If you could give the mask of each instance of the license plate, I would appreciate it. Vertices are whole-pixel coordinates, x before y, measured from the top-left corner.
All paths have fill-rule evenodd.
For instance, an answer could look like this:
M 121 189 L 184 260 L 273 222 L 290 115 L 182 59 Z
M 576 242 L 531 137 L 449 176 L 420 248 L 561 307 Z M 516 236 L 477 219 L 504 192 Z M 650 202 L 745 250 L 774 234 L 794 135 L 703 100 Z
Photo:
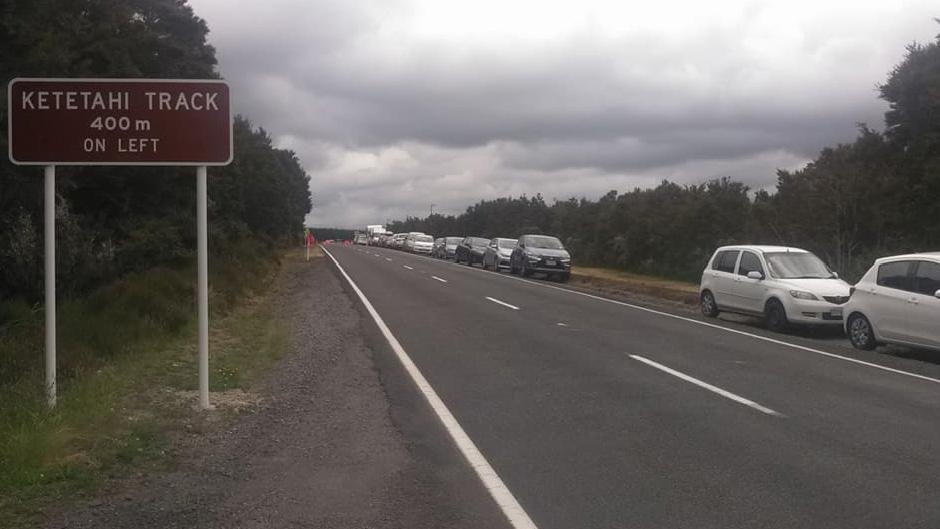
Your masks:
M 843 309 L 839 308 L 840 309 L 834 309 L 830 311 L 830 313 L 831 317 L 836 318 L 842 318 L 843 316 Z
M 556 261 L 554 260 L 546 260 L 546 265 L 551 266 L 556 266 Z

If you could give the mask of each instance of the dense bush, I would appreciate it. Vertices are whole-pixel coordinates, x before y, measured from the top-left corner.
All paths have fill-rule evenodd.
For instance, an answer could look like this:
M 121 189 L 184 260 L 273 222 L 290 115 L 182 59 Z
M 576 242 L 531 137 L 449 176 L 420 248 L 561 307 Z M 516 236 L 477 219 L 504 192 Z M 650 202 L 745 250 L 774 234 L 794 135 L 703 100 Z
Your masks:
M 207 26 L 183 0 L 99 0 L 65 1 L 0 0 L 0 99 L 5 101 L 8 81 L 17 76 L 76 77 L 218 78 L 214 49 L 206 43 Z M 57 172 L 57 268 L 59 293 L 67 297 L 85 294 L 131 272 L 140 272 L 153 267 L 184 263 L 191 258 L 195 244 L 195 169 L 187 168 L 143 167 L 58 167 Z M 230 166 L 209 168 L 209 220 L 210 250 L 216 257 L 236 252 L 250 239 L 267 247 L 301 235 L 303 218 L 311 206 L 307 176 L 293 152 L 274 148 L 268 134 L 240 116 L 234 121 L 234 160 Z M 12 166 L 5 156 L 0 161 L 0 301 L 19 297 L 31 303 L 41 300 L 43 249 L 41 168 Z M 0 151 L 7 152 L 6 126 L 0 129 Z M 7 122 L 5 104 L 0 111 L 0 122 Z

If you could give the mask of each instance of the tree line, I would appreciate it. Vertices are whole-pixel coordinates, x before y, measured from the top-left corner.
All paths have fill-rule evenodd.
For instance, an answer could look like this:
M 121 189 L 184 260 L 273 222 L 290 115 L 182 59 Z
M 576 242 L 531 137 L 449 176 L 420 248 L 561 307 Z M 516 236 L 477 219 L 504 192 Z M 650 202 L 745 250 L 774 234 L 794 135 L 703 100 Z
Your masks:
M 54 0 L 38 2 L 30 0 L 0 0 L 0 70 L 3 76 L 0 98 L 5 102 L 8 83 L 14 77 L 193 78 L 217 79 L 215 49 L 206 42 L 208 26 L 184 0 Z M 57 270 L 60 293 L 77 296 L 132 271 L 190 261 L 195 247 L 195 168 L 139 167 L 62 167 L 57 168 Z M 248 247 L 269 247 L 301 235 L 303 218 L 311 206 L 307 175 L 293 152 L 274 147 L 268 134 L 240 115 L 234 121 L 234 159 L 230 166 L 208 169 L 210 253 L 229 258 Z M 38 302 L 42 293 L 42 168 L 12 165 L 4 155 L 0 169 L 0 299 L 21 298 Z M 9 149 L 6 126 L 0 130 L 0 152 Z M 0 119 L 5 124 L 7 108 L 3 104 Z
M 797 171 L 778 170 L 775 190 L 752 190 L 728 177 L 690 186 L 665 181 L 655 188 L 612 191 L 596 200 L 573 198 L 548 202 L 540 195 L 481 200 L 458 215 L 434 215 L 392 222 L 388 228 L 395 232 L 420 231 L 437 235 L 467 235 L 515 237 L 524 233 L 547 233 L 559 236 L 574 255 L 575 264 L 614 267 L 639 272 L 696 281 L 712 252 L 718 245 L 738 243 L 780 244 L 806 248 L 820 255 L 835 270 L 852 281 L 860 276 L 876 257 L 904 252 L 940 250 L 940 35 L 933 43 L 909 45 L 905 56 L 879 87 L 879 96 L 889 104 L 882 133 L 861 124 L 854 142 L 824 148 L 814 160 Z

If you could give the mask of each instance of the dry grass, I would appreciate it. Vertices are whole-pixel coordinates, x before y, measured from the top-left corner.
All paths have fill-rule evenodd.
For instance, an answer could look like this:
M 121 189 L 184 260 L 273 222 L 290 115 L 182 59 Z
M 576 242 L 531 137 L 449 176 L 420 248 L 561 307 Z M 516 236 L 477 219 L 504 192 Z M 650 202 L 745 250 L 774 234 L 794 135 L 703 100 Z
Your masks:
M 612 269 L 584 267 L 572 267 L 572 280 L 575 284 L 579 284 L 604 291 L 627 295 L 636 294 L 675 301 L 690 305 L 696 305 L 698 301 L 698 284 L 649 276 L 641 275 Z

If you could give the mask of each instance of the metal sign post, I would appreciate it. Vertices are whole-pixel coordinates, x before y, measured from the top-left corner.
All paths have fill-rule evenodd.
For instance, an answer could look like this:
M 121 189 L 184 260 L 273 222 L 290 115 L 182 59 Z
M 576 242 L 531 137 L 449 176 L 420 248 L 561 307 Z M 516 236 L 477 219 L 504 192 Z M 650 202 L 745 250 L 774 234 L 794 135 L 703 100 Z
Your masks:
M 45 166 L 44 198 L 46 351 L 45 387 L 49 407 L 56 405 L 55 165 L 98 165 L 197 166 L 197 291 L 199 404 L 204 409 L 209 409 L 207 203 L 207 166 L 227 166 L 233 158 L 233 139 L 229 87 L 225 82 L 216 80 L 90 79 L 17 79 L 10 81 L 7 92 L 9 157 L 13 164 Z
M 50 408 L 55 407 L 57 394 L 56 383 L 56 297 L 55 256 L 55 165 L 45 165 L 44 170 L 44 255 L 45 265 L 44 278 L 45 300 L 45 358 L 46 362 L 45 377 L 45 383 L 47 402 Z
M 200 165 L 197 169 L 197 260 L 198 334 L 198 366 L 200 406 L 204 409 L 210 408 L 209 395 L 208 334 L 208 277 L 207 234 L 207 168 Z

